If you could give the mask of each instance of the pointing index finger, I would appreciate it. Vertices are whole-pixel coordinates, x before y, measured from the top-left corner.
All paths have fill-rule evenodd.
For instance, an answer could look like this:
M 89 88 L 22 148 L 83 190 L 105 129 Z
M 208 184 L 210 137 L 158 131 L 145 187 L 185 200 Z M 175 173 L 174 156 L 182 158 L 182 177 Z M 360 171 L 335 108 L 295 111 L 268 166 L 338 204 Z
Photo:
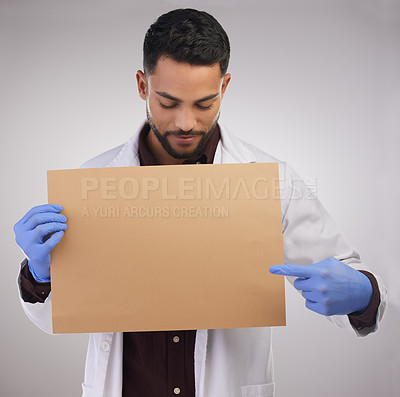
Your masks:
M 313 269 L 306 265 L 277 265 L 275 266 L 271 266 L 269 270 L 272 274 L 276 274 L 281 275 L 298 277 L 307 278 L 311 277 L 314 273 Z

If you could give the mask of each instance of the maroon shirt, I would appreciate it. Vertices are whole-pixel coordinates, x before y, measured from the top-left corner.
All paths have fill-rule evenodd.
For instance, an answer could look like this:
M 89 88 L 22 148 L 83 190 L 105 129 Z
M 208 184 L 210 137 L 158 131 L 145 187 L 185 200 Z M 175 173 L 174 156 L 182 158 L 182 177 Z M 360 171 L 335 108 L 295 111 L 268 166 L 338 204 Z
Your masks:
M 179 388 L 178 396 L 195 397 L 194 360 L 194 350 L 196 335 L 196 330 L 186 331 L 129 332 L 124 332 L 123 355 L 123 388 L 122 397 L 176 397 Z M 32 303 L 44 302 L 50 292 L 51 283 L 39 283 L 32 276 L 27 265 L 27 258 L 21 264 L 19 280 L 20 291 L 23 301 Z M 369 307 L 360 316 L 349 315 L 350 323 L 358 329 L 374 326 L 376 320 L 376 316 L 380 300 L 379 289 L 375 277 L 367 271 L 362 271 L 371 281 L 373 288 L 373 296 Z M 204 163 L 212 163 L 214 158 L 216 148 L 220 138 L 220 133 L 218 125 L 214 130 L 201 155 L 197 159 L 186 160 L 183 164 Z M 141 166 L 158 165 L 146 144 L 146 137 L 150 127 L 146 124 L 140 134 L 139 139 L 139 156 Z
M 195 397 L 194 360 L 194 351 L 196 335 L 195 329 L 185 331 L 130 332 L 124 332 L 123 363 L 123 397 L 176 397 L 178 389 L 181 396 L 190 397 Z M 218 125 L 213 131 L 202 153 L 195 159 L 185 160 L 183 164 L 206 163 L 213 163 L 214 156 L 220 137 Z M 159 165 L 146 145 L 146 138 L 150 127 L 146 124 L 141 131 L 139 138 L 139 157 L 141 166 L 154 165 Z

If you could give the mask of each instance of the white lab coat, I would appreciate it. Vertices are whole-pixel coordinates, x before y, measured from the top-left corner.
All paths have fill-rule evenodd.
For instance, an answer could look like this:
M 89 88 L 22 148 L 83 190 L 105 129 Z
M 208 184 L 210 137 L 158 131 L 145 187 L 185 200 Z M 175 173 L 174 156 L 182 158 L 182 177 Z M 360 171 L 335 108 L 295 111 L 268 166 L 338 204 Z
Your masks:
M 306 186 L 289 166 L 230 134 L 224 127 L 220 125 L 221 138 L 215 154 L 214 163 L 278 162 L 280 175 L 283 241 L 285 264 L 311 264 L 332 256 L 355 268 L 368 270 L 360 260 L 359 256 L 344 237 L 318 200 L 311 198 Z M 196 397 L 274 397 L 273 369 L 270 328 L 246 328 L 237 329 L 198 330 L 195 345 L 195 379 Z M 122 367 L 123 333 L 95 333 L 90 335 L 83 386 L 83 397 L 120 397 L 122 388 Z M 145 121 L 143 121 L 136 132 L 127 143 L 110 150 L 84 163 L 82 168 L 121 166 L 140 166 L 138 152 L 138 137 Z M 26 314 L 36 325 L 46 332 L 52 333 L 51 293 L 45 302 L 32 304 L 21 301 Z M 376 326 L 358 331 L 352 327 L 347 316 L 338 316 L 326 317 L 336 325 L 353 331 L 358 336 L 363 336 L 376 331 L 386 306 L 386 290 L 380 278 L 376 276 L 380 291 L 381 299 Z

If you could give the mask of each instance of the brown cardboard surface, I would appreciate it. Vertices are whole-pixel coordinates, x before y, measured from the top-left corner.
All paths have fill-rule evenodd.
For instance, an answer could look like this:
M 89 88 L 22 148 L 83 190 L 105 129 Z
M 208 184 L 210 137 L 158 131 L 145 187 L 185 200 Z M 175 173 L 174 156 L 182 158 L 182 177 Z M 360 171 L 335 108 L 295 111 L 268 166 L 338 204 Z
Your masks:
M 278 165 L 274 163 L 129 167 L 115 167 L 48 171 L 48 203 L 60 204 L 67 219 L 68 228 L 59 244 L 52 252 L 51 271 L 52 287 L 53 332 L 59 333 L 175 330 L 254 327 L 285 325 L 284 278 L 268 273 L 269 266 L 283 263 L 283 255 Z

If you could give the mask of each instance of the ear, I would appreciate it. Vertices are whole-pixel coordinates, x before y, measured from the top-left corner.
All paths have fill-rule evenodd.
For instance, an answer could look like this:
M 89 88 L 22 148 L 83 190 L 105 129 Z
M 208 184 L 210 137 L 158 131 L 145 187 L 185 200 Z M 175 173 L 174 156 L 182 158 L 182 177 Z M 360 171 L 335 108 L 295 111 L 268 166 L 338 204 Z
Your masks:
M 141 70 L 138 70 L 136 74 L 137 85 L 138 89 L 139 96 L 144 100 L 146 100 L 147 86 L 147 82 L 146 78 L 144 74 Z
M 221 91 L 222 91 L 221 95 L 221 99 L 222 99 L 225 93 L 227 87 L 231 79 L 231 74 L 229 73 L 227 73 L 224 77 L 222 84 Z

